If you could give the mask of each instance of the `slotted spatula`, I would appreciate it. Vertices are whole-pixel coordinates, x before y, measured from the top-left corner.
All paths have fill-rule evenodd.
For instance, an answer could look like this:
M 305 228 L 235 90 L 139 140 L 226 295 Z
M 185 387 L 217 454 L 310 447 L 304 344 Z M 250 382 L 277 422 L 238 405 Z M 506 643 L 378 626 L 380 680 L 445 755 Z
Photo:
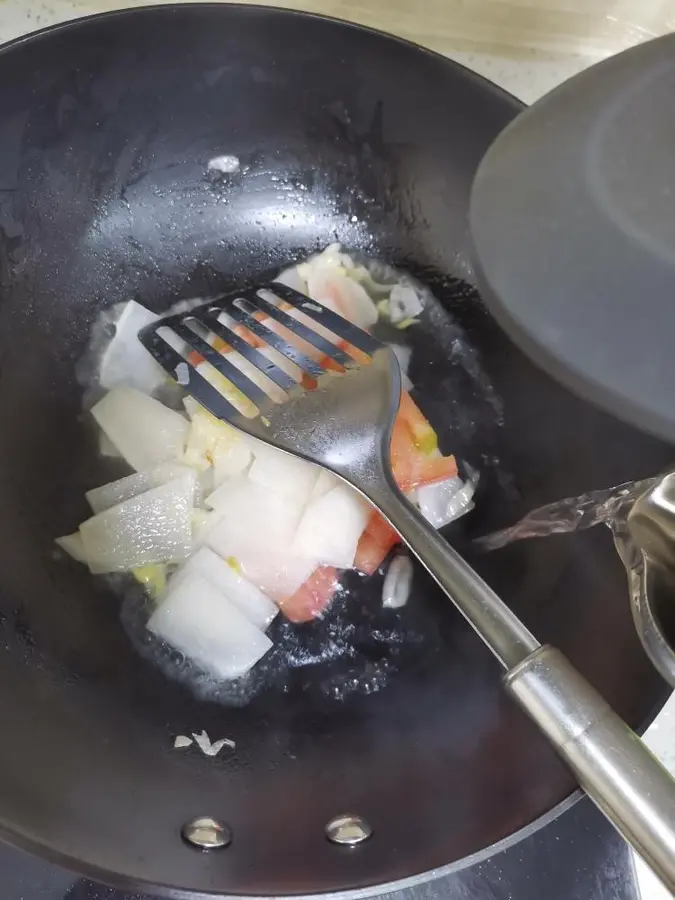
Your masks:
M 332 311 L 287 286 L 275 282 L 234 293 L 157 322 L 140 332 L 141 342 L 170 375 L 210 412 L 254 437 L 328 469 L 358 490 L 383 514 L 506 669 L 505 686 L 553 744 L 591 798 L 671 889 L 675 889 L 675 783 L 642 743 L 557 649 L 541 644 L 477 574 L 434 529 L 396 487 L 389 460 L 389 446 L 401 390 L 401 372 L 392 350 Z

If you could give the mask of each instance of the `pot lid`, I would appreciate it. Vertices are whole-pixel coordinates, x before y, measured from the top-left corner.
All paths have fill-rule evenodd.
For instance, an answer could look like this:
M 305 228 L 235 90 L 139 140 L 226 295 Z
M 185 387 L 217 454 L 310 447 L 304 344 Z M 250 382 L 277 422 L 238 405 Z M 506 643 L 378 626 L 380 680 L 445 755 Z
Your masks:
M 675 35 L 669 35 L 631 49 L 582 72 L 534 104 L 502 132 L 483 159 L 474 182 L 470 215 L 479 282 L 487 304 L 514 341 L 555 378 L 630 423 L 675 441 Z

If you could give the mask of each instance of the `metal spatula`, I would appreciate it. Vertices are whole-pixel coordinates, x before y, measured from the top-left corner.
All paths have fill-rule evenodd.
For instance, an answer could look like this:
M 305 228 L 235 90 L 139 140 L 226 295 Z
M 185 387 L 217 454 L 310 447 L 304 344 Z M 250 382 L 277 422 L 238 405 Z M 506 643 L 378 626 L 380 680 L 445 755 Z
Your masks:
M 389 460 L 389 446 L 401 390 L 400 370 L 393 351 L 335 313 L 284 285 L 272 283 L 232 294 L 154 323 L 141 332 L 140 340 L 166 371 L 213 414 L 252 436 L 330 470 L 362 493 L 388 520 L 507 670 L 503 683 L 549 739 L 589 795 L 670 888 L 675 890 L 675 783 L 635 735 L 557 649 L 540 644 L 513 613 L 408 501 L 395 484 Z

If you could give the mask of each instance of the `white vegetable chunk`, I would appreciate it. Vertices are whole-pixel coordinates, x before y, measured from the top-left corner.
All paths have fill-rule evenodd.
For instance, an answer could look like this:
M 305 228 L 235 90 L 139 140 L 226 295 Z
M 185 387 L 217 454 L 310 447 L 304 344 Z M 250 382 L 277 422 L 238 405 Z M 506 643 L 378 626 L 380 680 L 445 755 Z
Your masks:
M 220 520 L 222 515 L 219 511 L 211 510 L 206 510 L 202 508 L 195 508 L 192 512 L 191 518 L 192 524 L 193 552 L 195 552 L 201 547 L 206 545 L 208 536 L 213 528 Z
M 345 270 L 331 267 L 315 266 L 310 273 L 307 280 L 309 297 L 322 304 L 362 328 L 367 329 L 371 327 L 377 322 L 378 314 L 376 305 L 362 286 L 346 274 L 342 274 Z
M 256 586 L 234 570 L 231 565 L 207 547 L 202 547 L 176 572 L 170 583 L 170 589 L 176 586 L 177 581 L 192 574 L 197 573 L 212 584 L 256 626 L 264 631 L 269 625 L 278 613 L 278 607 Z
M 208 500 L 219 517 L 200 540 L 225 559 L 231 557 L 237 560 L 246 578 L 275 600 L 280 600 L 291 596 L 317 567 L 317 560 L 300 552 L 294 553 L 290 551 L 305 504 L 297 499 L 285 496 L 243 477 L 226 481 Z
M 475 491 L 475 485 L 470 481 L 465 482 L 458 476 L 454 476 L 443 481 L 421 486 L 416 489 L 415 499 L 423 516 L 436 528 L 440 528 L 460 517 L 473 508 L 473 495 Z
M 112 442 L 104 432 L 100 430 L 99 435 L 99 452 L 103 457 L 119 458 L 121 454 Z
M 424 303 L 417 290 L 410 283 L 397 283 L 392 289 L 389 300 L 389 318 L 393 325 L 418 316 L 423 311 Z
M 170 562 L 181 562 L 189 556 L 192 548 L 192 525 L 191 516 L 196 478 L 195 472 L 191 472 L 166 484 L 145 492 L 92 517 L 79 527 L 89 567 L 93 573 L 120 572 L 155 563 Z
M 217 677 L 224 679 L 231 679 L 245 674 L 272 648 L 272 641 L 245 617 L 222 593 L 200 574 L 190 573 L 170 587 L 166 597 L 148 620 L 148 629 Z
M 78 531 L 72 534 L 60 537 L 55 539 L 56 544 L 78 562 L 88 565 L 88 561 L 81 535 Z
M 92 408 L 92 414 L 99 425 L 129 464 L 139 472 L 163 462 L 179 459 L 184 453 L 190 424 L 182 415 L 136 389 L 117 386 Z
M 97 514 L 138 495 L 146 491 L 167 483 L 190 472 L 188 467 L 179 463 L 162 463 L 153 468 L 127 476 L 123 478 L 86 492 L 85 496 L 93 512 Z
M 245 554 L 287 553 L 294 538 L 303 510 L 303 503 L 269 489 L 244 476 L 224 482 L 207 500 L 207 504 L 221 514 L 220 520 L 211 530 L 207 539 L 208 545 L 223 558 L 233 556 L 239 559 Z
M 206 411 L 204 407 L 193 397 L 188 395 L 183 398 L 182 402 L 186 412 L 190 419 L 192 420 L 198 411 Z
M 313 464 L 257 441 L 251 443 L 254 456 L 253 462 L 249 471 L 249 478 L 256 483 L 291 499 L 296 503 L 303 505 L 307 502 L 318 477 L 320 469 Z
M 307 294 L 307 284 L 300 274 L 297 267 L 294 266 L 282 271 L 273 281 L 287 286 L 304 294 Z
M 190 411 L 191 423 L 183 462 L 203 471 L 213 465 L 216 448 L 242 443 L 244 439 L 239 431 L 227 423 L 217 418 L 198 404 L 198 408 Z
M 256 585 L 266 594 L 277 602 L 281 602 L 292 596 L 311 575 L 318 566 L 318 562 L 314 559 L 266 552 L 258 548 L 257 552 L 247 552 L 240 555 L 237 559 L 243 573 L 249 581 Z
M 232 174 L 238 171 L 241 165 L 239 158 L 234 155 L 230 155 L 226 154 L 215 157 L 209 160 L 207 167 L 208 172 L 217 172 L 223 174 Z
M 366 525 L 371 509 L 358 493 L 346 485 L 338 485 L 322 496 L 310 502 L 302 517 L 290 552 L 318 560 L 321 564 L 342 568 L 352 568 L 359 539 Z
M 132 299 L 125 306 L 116 324 L 115 335 L 106 349 L 101 362 L 99 377 L 100 384 L 106 391 L 122 385 L 133 387 L 145 393 L 150 394 L 157 390 L 166 379 L 164 371 L 140 342 L 138 338 L 139 331 L 147 325 L 155 322 L 159 317 Z
M 382 605 L 387 608 L 396 609 L 403 607 L 408 601 L 411 590 L 414 571 L 412 563 L 409 557 L 403 554 L 397 554 L 389 566 L 383 583 L 382 600 Z
M 248 468 L 253 458 L 249 443 L 243 440 L 232 442 L 220 441 L 213 450 L 214 478 L 214 487 L 218 487 L 226 480 L 243 474 Z
M 326 469 L 320 468 L 318 476 L 313 488 L 310 499 L 316 499 L 327 493 L 332 489 L 342 483 L 338 477 Z

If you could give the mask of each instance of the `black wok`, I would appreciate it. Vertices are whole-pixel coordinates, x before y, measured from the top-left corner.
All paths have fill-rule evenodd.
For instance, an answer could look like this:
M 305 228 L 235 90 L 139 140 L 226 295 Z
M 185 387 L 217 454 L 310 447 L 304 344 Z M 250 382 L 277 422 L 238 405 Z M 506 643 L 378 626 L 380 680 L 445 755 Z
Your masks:
M 378 610 L 378 579 L 354 592 L 348 612 L 361 627 L 360 652 L 335 664 L 282 673 L 240 709 L 204 700 L 137 652 L 126 633 L 116 593 L 53 552 L 53 540 L 86 515 L 81 492 L 104 477 L 82 409 L 75 366 L 101 308 L 136 295 L 159 311 L 176 299 L 220 291 L 335 241 L 413 270 L 430 284 L 481 355 L 483 370 L 500 399 L 489 414 L 477 385 L 452 358 L 442 319 L 428 321 L 415 338 L 413 381 L 446 446 L 484 469 L 477 511 L 450 535 L 469 552 L 469 538 L 511 521 L 536 504 L 653 473 L 672 459 L 672 449 L 586 405 L 533 368 L 497 330 L 468 283 L 466 205 L 474 171 L 488 144 L 519 110 L 517 101 L 454 63 L 382 34 L 324 19 L 263 8 L 193 5 L 121 12 L 55 28 L 0 51 L 0 833 L 8 840 L 107 881 L 213 893 L 279 895 L 370 888 L 493 852 L 496 844 L 541 824 L 573 796 L 574 785 L 547 745 L 502 693 L 497 665 L 445 598 L 420 574 L 410 606 L 394 621 Z M 518 545 L 474 562 L 539 637 L 556 643 L 632 725 L 643 725 L 667 695 L 633 633 L 623 571 L 607 533 L 601 531 Z M 211 814 L 230 824 L 235 838 L 230 848 L 203 855 L 181 842 L 180 827 L 195 816 Z M 362 814 L 375 829 L 371 840 L 352 852 L 332 846 L 323 836 L 326 822 L 343 811 Z M 236 752 L 213 759 L 172 748 L 174 736 L 203 729 L 236 740 Z M 387 685 L 368 695 L 366 687 L 332 700 L 331 689 L 375 665 L 389 672 Z M 210 157 L 236 154 L 243 164 L 238 177 L 218 183 L 205 173 Z M 327 640 L 326 623 L 305 628 L 298 638 L 309 646 Z M 377 649 L 378 636 L 389 628 L 404 639 Z

